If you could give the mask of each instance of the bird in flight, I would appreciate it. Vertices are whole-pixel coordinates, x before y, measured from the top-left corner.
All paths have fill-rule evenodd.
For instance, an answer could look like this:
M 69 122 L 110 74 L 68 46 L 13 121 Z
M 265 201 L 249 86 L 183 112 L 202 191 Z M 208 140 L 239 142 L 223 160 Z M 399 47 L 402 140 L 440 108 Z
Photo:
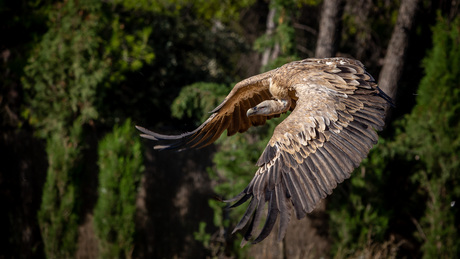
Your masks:
M 250 240 L 255 244 L 263 240 L 270 234 L 279 216 L 278 240 L 283 239 L 293 210 L 298 220 L 304 217 L 343 180 L 349 178 L 351 173 L 367 155 L 372 146 L 377 143 L 378 137 L 376 130 L 381 130 L 384 125 L 385 107 L 392 104 L 391 98 L 382 91 L 360 61 L 344 58 L 329 58 L 319 59 L 311 58 L 286 64 L 276 69 L 254 76 L 237 83 L 222 103 L 213 110 L 209 118 L 203 124 L 193 131 L 178 135 L 165 135 L 153 132 L 138 126 L 142 137 L 161 143 L 153 147 L 160 150 L 183 150 L 193 148 L 201 148 L 211 144 L 226 130 L 228 136 L 246 131 L 252 126 L 264 125 L 267 120 L 289 111 L 292 112 L 275 129 L 272 136 L 257 163 L 259 167 L 250 183 L 240 194 L 225 202 L 235 202 L 231 207 L 236 207 L 250 200 L 247 210 L 235 228 L 233 233 L 248 226 L 242 241 L 242 246 Z M 266 202 L 269 206 L 264 225 L 253 240 L 261 220 Z

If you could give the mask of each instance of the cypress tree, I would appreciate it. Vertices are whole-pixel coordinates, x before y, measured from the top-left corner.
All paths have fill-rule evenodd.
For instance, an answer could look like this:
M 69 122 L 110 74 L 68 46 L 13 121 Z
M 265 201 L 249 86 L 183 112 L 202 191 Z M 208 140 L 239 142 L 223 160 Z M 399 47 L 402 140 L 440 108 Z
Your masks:
M 425 258 L 439 257 L 444 258 L 454 258 L 459 256 L 460 240 L 458 236 L 459 227 L 454 216 L 460 212 L 454 202 L 460 197 L 460 135 L 460 90 L 459 86 L 460 78 L 460 21 L 458 17 L 452 22 L 439 16 L 437 23 L 433 29 L 433 48 L 424 60 L 423 65 L 425 73 L 418 90 L 417 103 L 411 114 L 405 120 L 404 132 L 400 138 L 405 146 L 415 159 L 420 161 L 420 166 L 412 177 L 420 186 L 421 190 L 426 196 L 426 211 L 420 222 L 423 232 L 419 236 L 424 243 L 422 247 Z
M 83 125 L 88 123 L 97 118 L 98 114 L 94 105 L 97 85 L 101 82 L 107 72 L 107 66 L 98 56 L 98 50 L 100 43 L 97 31 L 99 30 L 98 15 L 101 5 L 100 1 L 87 1 L 77 2 L 70 0 L 63 3 L 58 3 L 54 5 L 49 17 L 49 30 L 42 38 L 30 58 L 26 67 L 23 82 L 27 95 L 28 106 L 24 109 L 23 114 L 35 128 L 38 136 L 45 139 L 47 144 L 48 167 L 46 180 L 43 190 L 42 202 L 38 218 L 44 244 L 46 256 L 50 258 L 65 258 L 74 257 L 77 250 L 79 217 L 80 211 L 79 196 L 81 184 L 79 178 L 82 162 L 82 152 L 84 148 Z
M 99 143 L 98 153 L 99 157 L 98 161 L 99 169 L 99 184 L 98 191 L 99 197 L 94 212 L 94 223 L 100 248 L 99 253 L 100 258 L 131 258 L 134 245 L 136 201 L 137 189 L 143 169 L 143 162 L 140 141 L 130 120 L 128 120 L 121 126 L 116 125 L 111 133 L 107 134 L 103 140 Z

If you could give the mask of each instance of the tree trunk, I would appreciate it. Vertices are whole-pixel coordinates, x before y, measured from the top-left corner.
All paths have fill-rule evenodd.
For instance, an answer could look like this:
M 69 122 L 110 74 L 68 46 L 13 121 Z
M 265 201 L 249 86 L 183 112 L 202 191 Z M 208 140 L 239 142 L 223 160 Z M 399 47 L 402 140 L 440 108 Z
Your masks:
M 278 58 L 280 46 L 279 48 L 279 43 L 275 43 L 272 50 L 272 48 L 266 48 L 262 56 L 262 59 L 261 63 L 262 67 L 266 66 L 270 61 L 275 59 Z M 275 17 L 276 12 L 276 8 L 271 4 L 270 3 L 269 12 L 267 18 L 266 26 L 267 26 L 266 30 L 266 34 L 269 38 L 270 37 L 275 33 L 276 27 L 274 19 Z
M 339 40 L 341 22 L 341 18 L 343 13 L 344 5 L 344 0 L 324 0 L 322 8 L 321 18 L 319 28 L 319 32 L 316 49 L 315 56 L 319 58 L 331 57 L 335 55 L 337 48 L 337 44 Z
M 382 69 L 379 76 L 379 87 L 388 95 L 393 99 L 395 99 L 396 95 L 397 86 L 402 74 L 404 65 L 406 50 L 409 43 L 409 38 L 413 25 L 414 20 L 420 0 L 403 0 L 400 7 L 397 21 L 388 46 Z

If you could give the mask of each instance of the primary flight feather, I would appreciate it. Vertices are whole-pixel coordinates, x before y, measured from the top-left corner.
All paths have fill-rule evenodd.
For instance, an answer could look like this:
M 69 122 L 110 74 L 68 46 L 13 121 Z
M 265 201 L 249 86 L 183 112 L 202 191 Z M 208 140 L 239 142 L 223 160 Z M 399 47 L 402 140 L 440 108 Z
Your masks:
M 246 212 L 235 228 L 234 232 L 248 226 L 241 245 L 252 239 L 262 218 L 265 204 L 269 204 L 264 226 L 252 242 L 257 244 L 269 235 L 279 217 L 278 241 L 284 238 L 292 209 L 299 220 L 304 217 L 324 198 L 357 167 L 378 139 L 376 130 L 381 130 L 384 125 L 385 106 L 391 103 L 391 99 L 379 89 L 373 77 L 365 71 L 363 64 L 359 61 L 345 58 L 326 58 L 324 59 L 307 59 L 286 64 L 276 69 L 249 78 L 237 83 L 222 103 L 211 112 L 211 116 L 196 130 L 179 135 L 165 135 L 156 133 L 141 127 L 136 127 L 142 132 L 141 137 L 163 142 L 153 148 L 163 150 L 169 149 L 178 150 L 204 147 L 214 142 L 226 129 L 229 136 L 247 131 L 251 126 L 263 125 L 267 120 L 291 110 L 291 114 L 278 125 L 257 163 L 258 169 L 249 185 L 238 196 L 225 202 L 236 202 L 232 207 L 238 206 L 250 199 Z

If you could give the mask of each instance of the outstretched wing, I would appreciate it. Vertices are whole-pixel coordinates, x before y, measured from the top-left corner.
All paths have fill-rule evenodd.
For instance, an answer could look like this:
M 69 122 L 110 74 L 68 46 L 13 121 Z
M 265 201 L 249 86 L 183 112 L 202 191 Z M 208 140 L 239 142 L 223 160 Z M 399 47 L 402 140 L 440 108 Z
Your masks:
M 378 89 L 374 79 L 364 71 L 361 63 L 343 62 L 330 69 L 312 70 L 298 74 L 292 82 L 298 98 L 295 109 L 276 129 L 266 148 L 257 163 L 259 168 L 251 182 L 242 193 L 227 202 L 236 202 L 232 207 L 239 206 L 250 198 L 251 200 L 245 214 L 235 228 L 234 232 L 250 224 L 242 242 L 242 246 L 253 236 L 260 222 L 266 202 L 269 205 L 265 223 L 260 232 L 252 243 L 258 243 L 269 235 L 279 215 L 279 224 L 278 239 L 281 240 L 285 235 L 293 206 L 297 218 L 300 219 L 313 210 L 320 200 L 326 197 L 340 183 L 349 176 L 377 141 L 378 137 L 375 130 L 381 130 L 384 124 L 384 109 L 388 97 Z
M 269 87 L 270 83 L 269 79 L 273 70 L 262 74 L 254 76 L 237 83 L 229 94 L 222 103 L 211 112 L 211 116 L 200 126 L 196 130 L 179 135 L 165 135 L 156 133 L 148 130 L 142 127 L 136 126 L 137 129 L 143 132 L 142 137 L 157 141 L 163 141 L 167 143 L 155 146 L 154 149 L 178 149 L 199 148 L 204 147 L 214 142 L 226 129 L 229 137 L 237 132 L 245 132 L 252 126 L 256 126 L 265 124 L 266 120 L 274 117 L 256 116 L 248 118 L 246 114 L 248 109 L 255 106 L 264 100 L 268 100 L 272 97 L 269 91 Z

